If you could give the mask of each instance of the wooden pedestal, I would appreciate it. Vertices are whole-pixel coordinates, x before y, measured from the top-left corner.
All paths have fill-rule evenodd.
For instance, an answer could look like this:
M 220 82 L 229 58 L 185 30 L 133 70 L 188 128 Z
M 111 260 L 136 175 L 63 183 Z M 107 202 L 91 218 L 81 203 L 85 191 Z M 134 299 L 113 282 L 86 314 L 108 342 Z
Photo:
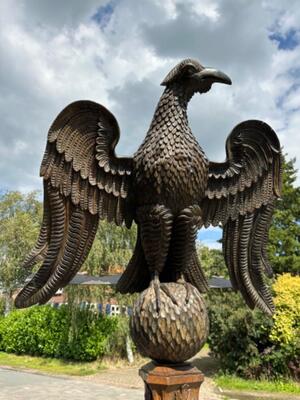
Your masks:
M 142 378 L 145 384 L 145 400 L 198 400 L 200 387 L 204 379 L 203 374 L 195 367 L 188 363 L 181 364 L 165 365 L 154 362 L 150 362 L 144 366 L 139 370 L 139 374 Z

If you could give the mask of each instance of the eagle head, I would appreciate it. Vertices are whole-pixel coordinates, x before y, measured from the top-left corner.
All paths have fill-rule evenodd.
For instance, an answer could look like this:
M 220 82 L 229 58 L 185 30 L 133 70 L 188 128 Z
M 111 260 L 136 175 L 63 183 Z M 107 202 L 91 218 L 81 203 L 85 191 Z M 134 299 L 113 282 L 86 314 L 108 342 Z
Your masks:
M 162 82 L 161 85 L 166 86 L 170 86 L 176 84 L 184 87 L 193 93 L 197 92 L 202 93 L 209 91 L 213 83 L 217 82 L 226 84 L 231 85 L 231 79 L 224 73 L 215 69 L 203 67 L 197 60 L 189 59 L 185 59 L 176 65 L 168 74 Z

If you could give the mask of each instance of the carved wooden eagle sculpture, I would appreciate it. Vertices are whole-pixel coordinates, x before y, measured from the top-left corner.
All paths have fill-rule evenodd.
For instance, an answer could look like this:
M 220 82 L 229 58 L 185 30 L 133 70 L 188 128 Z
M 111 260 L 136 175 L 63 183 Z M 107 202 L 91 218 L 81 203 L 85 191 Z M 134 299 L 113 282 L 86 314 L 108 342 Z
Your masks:
M 40 234 L 35 247 L 25 260 L 25 266 L 31 266 L 39 261 L 43 261 L 39 270 L 18 295 L 15 302 L 17 307 L 26 307 L 36 303 L 43 304 L 70 281 L 83 264 L 93 243 L 99 220 L 106 219 L 118 225 L 125 224 L 129 229 L 133 221 L 137 222 L 138 230 L 137 241 L 132 258 L 116 287 L 122 293 L 140 292 L 152 284 L 157 295 L 157 308 L 160 304 L 159 293 L 160 281 L 189 282 L 203 292 L 209 288 L 197 257 L 195 245 L 198 228 L 210 226 L 223 226 L 223 249 L 233 288 L 240 291 L 250 308 L 258 307 L 270 315 L 273 311 L 272 298 L 264 279 L 264 272 L 270 277 L 272 272 L 267 259 L 266 246 L 274 199 L 280 195 L 281 179 L 281 152 L 279 140 L 270 126 L 263 122 L 255 120 L 248 120 L 237 125 L 229 135 L 226 144 L 226 162 L 209 162 L 188 125 L 187 106 L 193 94 L 208 92 L 214 82 L 231 84 L 229 77 L 220 71 L 203 67 L 198 61 L 186 59 L 173 68 L 162 83 L 165 89 L 160 99 L 144 141 L 132 158 L 118 158 L 114 151 L 119 138 L 119 128 L 115 117 L 103 106 L 91 101 L 77 101 L 67 106 L 57 117 L 50 128 L 45 152 L 40 173 L 44 181 L 44 216 Z

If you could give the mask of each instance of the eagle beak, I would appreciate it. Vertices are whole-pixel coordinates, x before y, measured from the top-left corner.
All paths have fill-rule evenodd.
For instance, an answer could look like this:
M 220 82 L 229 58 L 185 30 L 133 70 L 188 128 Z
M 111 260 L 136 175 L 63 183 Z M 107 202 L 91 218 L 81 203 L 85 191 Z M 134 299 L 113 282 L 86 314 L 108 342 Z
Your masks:
M 201 81 L 208 80 L 206 81 L 211 81 L 212 83 L 217 82 L 225 84 L 231 85 L 232 83 L 231 79 L 224 73 L 218 70 L 210 68 L 206 68 L 201 71 L 192 75 Z

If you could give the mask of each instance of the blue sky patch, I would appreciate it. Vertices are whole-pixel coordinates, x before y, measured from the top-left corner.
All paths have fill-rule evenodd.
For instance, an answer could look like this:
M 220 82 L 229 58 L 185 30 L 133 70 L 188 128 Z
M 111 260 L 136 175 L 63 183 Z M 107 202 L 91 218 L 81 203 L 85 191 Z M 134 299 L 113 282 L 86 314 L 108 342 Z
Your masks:
M 104 29 L 108 24 L 114 11 L 115 5 L 115 1 L 110 1 L 112 2 L 109 2 L 105 5 L 98 8 L 97 12 L 92 16 L 92 20 L 93 20 L 99 24 L 102 29 Z
M 198 240 L 204 245 L 210 248 L 217 248 L 221 249 L 221 245 L 218 241 L 222 236 L 222 229 L 217 227 L 211 227 L 207 229 L 202 229 L 198 231 L 197 240 Z
M 299 31 L 295 29 L 290 29 L 285 35 L 281 34 L 277 32 L 272 33 L 269 37 L 270 37 L 270 39 L 276 42 L 279 49 L 288 50 L 292 50 L 299 45 Z

